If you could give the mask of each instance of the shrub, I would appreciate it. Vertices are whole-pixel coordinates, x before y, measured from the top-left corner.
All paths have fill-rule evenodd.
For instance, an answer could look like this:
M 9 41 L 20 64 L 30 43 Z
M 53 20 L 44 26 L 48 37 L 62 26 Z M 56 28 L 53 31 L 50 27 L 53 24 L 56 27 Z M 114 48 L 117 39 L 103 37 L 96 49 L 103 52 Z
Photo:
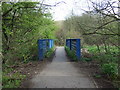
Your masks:
M 54 51 L 54 47 L 50 49 L 50 51 L 49 49 L 45 55 L 46 58 L 50 57 L 53 53 Z
M 90 58 L 82 57 L 81 60 L 84 61 L 92 61 L 92 59 Z
M 118 64 L 114 63 L 108 63 L 104 64 L 101 66 L 102 72 L 108 75 L 113 77 L 117 75 L 118 75 Z
M 3 85 L 3 88 L 18 88 L 20 86 L 22 80 L 26 77 L 26 75 L 23 75 L 21 73 L 17 72 L 10 75 L 7 75 L 8 74 L 8 71 L 6 72 L 6 71 L 3 72 L 3 76 L 2 76 L 2 85 Z M 9 69 L 8 69 L 9 70 Z
M 65 49 L 67 53 L 67 55 L 75 61 L 77 61 L 77 58 L 73 51 L 72 51 L 67 47 L 65 47 Z

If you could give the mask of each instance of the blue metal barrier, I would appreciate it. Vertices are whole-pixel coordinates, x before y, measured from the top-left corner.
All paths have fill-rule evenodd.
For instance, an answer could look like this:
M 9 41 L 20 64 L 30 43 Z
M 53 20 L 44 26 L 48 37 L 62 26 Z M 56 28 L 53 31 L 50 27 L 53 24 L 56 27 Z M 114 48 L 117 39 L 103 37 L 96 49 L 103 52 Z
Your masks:
M 80 39 L 66 39 L 66 45 L 72 52 L 73 50 L 73 54 L 78 58 L 76 59 L 80 60 L 81 54 L 81 48 L 80 43 Z
M 38 54 L 39 60 L 43 60 L 44 57 L 46 52 L 51 48 L 54 46 L 54 40 L 52 39 L 39 39 L 38 42 Z

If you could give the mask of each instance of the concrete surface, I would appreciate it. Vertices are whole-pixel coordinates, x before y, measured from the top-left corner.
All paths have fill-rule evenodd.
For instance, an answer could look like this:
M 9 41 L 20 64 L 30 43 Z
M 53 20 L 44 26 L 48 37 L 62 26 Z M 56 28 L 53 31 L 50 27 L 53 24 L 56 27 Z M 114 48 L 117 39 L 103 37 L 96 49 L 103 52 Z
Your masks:
M 32 78 L 30 82 L 31 82 L 30 88 L 96 88 L 94 83 L 92 79 L 87 75 L 82 72 L 79 68 L 75 67 L 76 66 L 72 64 L 77 62 L 69 62 L 68 57 L 67 59 L 66 54 L 64 48 L 65 47 L 57 47 L 56 52 L 56 54 L 54 58 L 53 59 L 52 63 L 48 64 L 44 69 L 44 70 L 34 77 Z

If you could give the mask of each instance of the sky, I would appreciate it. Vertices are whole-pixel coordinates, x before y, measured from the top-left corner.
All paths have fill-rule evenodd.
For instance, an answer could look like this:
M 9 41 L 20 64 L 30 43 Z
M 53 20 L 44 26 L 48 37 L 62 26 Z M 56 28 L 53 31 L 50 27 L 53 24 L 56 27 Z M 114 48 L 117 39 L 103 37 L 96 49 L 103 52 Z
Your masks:
M 66 3 L 61 3 L 56 6 L 57 7 L 52 7 L 50 11 L 52 14 L 54 20 L 56 21 L 60 20 L 64 20 L 69 17 L 72 13 L 73 10 L 74 14 L 79 15 L 80 15 L 85 11 L 80 10 L 80 8 L 87 10 L 85 9 L 87 9 L 87 5 L 86 0 L 47 0 L 43 3 L 45 3 L 53 5 L 57 3 L 58 2 L 64 1 Z
M 66 3 L 61 3 L 56 6 L 57 7 L 52 7 L 50 11 L 52 15 L 54 20 L 56 21 L 60 20 L 64 20 L 70 16 L 70 14 L 71 16 L 73 11 L 74 15 L 82 15 L 83 12 L 84 14 L 84 10 L 87 11 L 91 10 L 92 8 L 92 4 L 88 1 L 90 0 L 45 0 L 45 2 L 44 3 L 53 5 L 59 2 L 65 1 L 64 2 Z M 106 0 L 91 0 L 91 1 L 99 3 L 99 2 L 104 1 L 108 1 Z M 116 0 L 107 0 L 110 1 L 118 1 Z M 119 4 L 117 2 L 115 6 Z
M 16 2 L 14 1 L 18 2 L 16 1 L 22 1 L 20 2 L 24 1 L 28 1 L 39 2 L 44 1 L 44 4 L 48 4 L 53 5 L 59 2 L 64 2 L 66 3 L 61 3 L 56 6 L 51 8 L 50 11 L 50 12 L 52 15 L 54 20 L 56 21 L 60 20 L 64 20 L 69 17 L 72 13 L 73 10 L 74 14 L 79 15 L 80 15 L 84 12 L 81 10 L 80 9 L 80 8 L 85 9 L 87 8 L 87 4 L 86 1 L 88 0 L 1 0 L 4 1 L 11 1 Z
M 92 6 L 90 2 L 88 2 L 89 0 L 43 0 L 43 1 L 44 1 L 44 4 L 54 5 L 59 2 L 63 2 L 65 3 L 60 3 L 56 6 L 55 7 L 51 7 L 50 12 L 52 14 L 53 20 L 57 21 L 60 20 L 64 20 L 70 16 L 71 16 L 73 11 L 74 15 L 82 15 L 83 12 L 84 14 L 84 10 L 88 11 L 92 9 L 91 6 Z M 107 1 L 105 0 L 92 0 L 90 1 L 96 2 Z M 13 1 L 31 1 L 31 0 L 10 0 Z M 32 0 L 34 2 L 41 2 L 42 0 L 36 0 Z M 114 1 L 118 1 L 116 0 L 111 0 Z

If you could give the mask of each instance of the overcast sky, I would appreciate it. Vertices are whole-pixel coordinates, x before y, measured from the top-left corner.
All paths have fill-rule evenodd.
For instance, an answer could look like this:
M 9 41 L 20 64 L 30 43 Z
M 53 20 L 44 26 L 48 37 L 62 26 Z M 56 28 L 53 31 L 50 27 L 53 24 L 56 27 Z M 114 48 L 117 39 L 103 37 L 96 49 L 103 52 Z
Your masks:
M 90 0 L 45 0 L 44 4 L 45 3 L 53 5 L 56 3 L 63 1 L 66 3 L 61 3 L 55 7 L 52 7 L 50 11 L 52 14 L 53 18 L 55 21 L 60 20 L 64 20 L 72 14 L 72 10 L 75 15 L 80 15 L 85 12 L 83 11 L 86 10 L 88 11 L 92 9 L 92 6 L 90 2 L 88 1 Z M 106 0 L 91 0 L 91 1 L 99 3 L 102 1 L 108 1 Z M 107 0 L 110 1 L 118 1 L 116 0 Z M 118 5 L 118 3 L 115 4 Z
M 88 0 L 47 0 L 43 3 L 45 3 L 53 5 L 58 2 L 64 1 L 66 3 L 61 3 L 55 7 L 52 7 L 50 11 L 52 14 L 54 20 L 63 20 L 70 16 L 72 14 L 72 10 L 76 15 L 81 15 L 84 11 L 80 9 L 84 9 L 87 10 L 88 8 L 88 3 L 86 1 Z
M 61 3 L 56 6 L 51 8 L 50 11 L 53 17 L 53 18 L 55 21 L 60 20 L 64 20 L 72 14 L 72 10 L 75 15 L 80 15 L 85 12 L 83 11 L 86 10 L 90 10 L 92 5 L 90 4 L 92 3 L 88 2 L 89 0 L 44 0 L 44 3 L 47 4 L 53 5 L 59 2 L 64 2 L 66 3 Z M 29 1 L 40 2 L 43 0 L 10 0 L 13 1 Z M 105 0 L 92 0 L 90 1 L 98 2 L 96 3 L 103 1 L 107 1 Z M 116 0 L 111 0 L 114 1 L 118 1 Z M 117 2 L 116 5 L 118 5 Z M 7 1 L 9 0 L 5 0 Z
M 64 2 L 66 3 L 61 3 L 56 6 L 51 8 L 50 11 L 53 17 L 53 18 L 55 21 L 60 20 L 64 20 L 71 15 L 72 9 L 73 11 L 76 15 L 80 15 L 84 12 L 81 10 L 80 9 L 80 8 L 85 9 L 86 9 L 88 5 L 86 1 L 88 0 L 1 0 L 4 1 L 11 1 L 16 2 L 14 1 L 18 2 L 16 1 L 22 1 L 20 2 L 24 1 L 28 1 L 39 2 L 44 1 L 44 4 L 48 4 L 53 5 L 59 2 Z

